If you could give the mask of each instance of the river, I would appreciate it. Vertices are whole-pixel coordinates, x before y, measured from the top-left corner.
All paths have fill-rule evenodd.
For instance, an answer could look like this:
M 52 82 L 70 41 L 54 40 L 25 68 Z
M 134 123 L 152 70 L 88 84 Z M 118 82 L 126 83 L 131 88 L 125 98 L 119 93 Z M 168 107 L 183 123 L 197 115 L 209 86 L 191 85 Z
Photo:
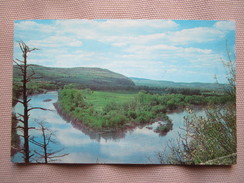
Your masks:
M 56 159 L 55 163 L 107 163 L 111 164 L 116 163 L 136 164 L 159 163 L 156 157 L 156 153 L 163 151 L 170 139 L 175 139 L 178 137 L 178 133 L 183 134 L 185 131 L 179 128 L 183 128 L 183 117 L 189 114 L 185 111 L 168 114 L 173 123 L 173 129 L 163 136 L 156 133 L 154 131 L 159 122 L 154 123 L 143 127 L 139 127 L 119 133 L 113 134 L 102 134 L 88 133 L 85 129 L 78 128 L 69 121 L 65 121 L 57 112 L 53 104 L 57 101 L 58 93 L 55 91 L 36 95 L 29 97 L 31 98 L 30 105 L 34 107 L 40 107 L 50 109 L 50 111 L 36 110 L 32 110 L 30 113 L 30 117 L 29 126 L 37 126 L 37 121 L 45 121 L 48 128 L 55 132 L 55 144 L 52 143 L 51 150 L 57 150 L 63 148 L 62 154 L 68 153 L 68 155 Z M 23 162 L 22 154 L 18 153 L 12 157 L 12 162 Z M 16 113 L 23 113 L 23 105 L 19 103 L 12 109 Z M 36 130 L 30 130 L 30 135 L 36 136 L 36 141 L 41 139 L 40 133 Z M 36 145 L 30 143 L 30 150 L 43 151 L 38 149 Z

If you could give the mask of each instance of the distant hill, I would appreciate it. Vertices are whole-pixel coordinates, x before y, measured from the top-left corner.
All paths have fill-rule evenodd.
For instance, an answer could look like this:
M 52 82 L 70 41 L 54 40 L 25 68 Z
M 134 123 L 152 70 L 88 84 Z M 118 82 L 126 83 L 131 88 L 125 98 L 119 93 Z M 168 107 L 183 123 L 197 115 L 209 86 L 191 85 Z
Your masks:
M 183 88 L 208 90 L 221 90 L 227 85 L 223 84 L 211 83 L 191 82 L 193 83 L 177 82 L 168 81 L 158 80 L 153 80 L 141 78 L 130 77 L 130 79 L 134 82 L 136 86 L 144 86 L 153 87 L 166 88 L 164 87 L 171 88 Z
M 65 84 L 75 83 L 76 84 L 81 84 L 85 86 L 96 88 L 97 87 L 103 88 L 108 87 L 113 88 L 118 87 L 133 87 L 134 85 L 133 81 L 129 78 L 121 74 L 113 72 L 107 69 L 96 68 L 88 67 L 63 68 L 51 67 L 46 67 L 38 65 L 33 65 L 32 67 L 36 74 L 35 75 L 36 79 L 34 80 L 59 82 Z M 14 65 L 14 77 L 18 77 L 18 72 L 20 72 L 16 65 L 15 67 Z
M 118 73 L 113 72 L 107 69 L 98 68 L 92 67 L 79 67 L 69 68 L 47 67 L 38 65 L 34 65 L 30 67 L 32 67 L 35 72 L 35 78 L 37 78 L 32 81 L 41 81 L 54 82 L 61 86 L 67 84 L 77 84 L 83 87 L 88 87 L 92 89 L 101 89 L 105 90 L 116 89 L 135 89 L 134 85 L 135 86 L 161 88 L 181 88 L 209 90 L 221 90 L 227 85 L 223 85 L 212 83 L 205 83 L 195 82 L 191 83 L 177 82 L 158 80 L 153 80 L 141 78 L 137 78 L 133 77 L 130 78 Z M 14 77 L 17 78 L 20 71 L 15 65 L 14 68 Z

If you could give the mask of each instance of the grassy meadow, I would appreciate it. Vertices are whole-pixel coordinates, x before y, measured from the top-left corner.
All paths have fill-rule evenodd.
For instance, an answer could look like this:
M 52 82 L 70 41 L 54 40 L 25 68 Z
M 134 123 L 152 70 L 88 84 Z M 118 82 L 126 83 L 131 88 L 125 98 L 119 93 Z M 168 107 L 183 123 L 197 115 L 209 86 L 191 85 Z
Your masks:
M 127 103 L 133 99 L 137 94 L 135 93 L 118 92 L 100 91 L 92 91 L 90 94 L 86 95 L 85 94 L 86 100 L 90 105 L 94 106 L 94 110 L 101 112 L 102 112 L 105 107 L 111 103 L 112 103 L 115 101 L 120 104 Z

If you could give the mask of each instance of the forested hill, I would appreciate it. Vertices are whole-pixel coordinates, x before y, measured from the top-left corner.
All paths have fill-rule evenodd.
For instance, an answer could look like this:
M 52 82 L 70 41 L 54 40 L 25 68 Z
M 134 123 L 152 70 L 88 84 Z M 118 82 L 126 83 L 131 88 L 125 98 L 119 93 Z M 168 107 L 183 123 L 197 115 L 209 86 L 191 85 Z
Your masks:
M 221 90 L 226 87 L 228 86 L 224 84 L 210 83 L 192 82 L 193 83 L 177 82 L 168 81 L 158 80 L 152 80 L 148 79 L 131 77 L 130 79 L 134 82 L 136 86 L 146 86 L 150 87 L 167 88 L 185 88 L 194 89 L 211 90 Z
M 96 87 L 99 88 L 103 87 L 112 88 L 118 88 L 122 87 L 124 88 L 129 87 L 133 87 L 134 85 L 133 81 L 129 78 L 121 74 L 113 72 L 107 69 L 98 68 L 86 67 L 63 68 L 51 67 L 46 67 L 38 65 L 34 65 L 30 67 L 32 67 L 35 73 L 35 80 L 43 81 L 47 81 L 58 82 L 64 84 L 68 84 L 72 83 L 76 84 L 80 84 L 84 86 L 90 87 L 95 89 Z M 15 67 L 14 65 L 14 76 L 15 78 L 19 77 L 18 74 L 20 72 L 16 65 Z M 30 68 L 29 71 L 31 72 Z
M 160 90 L 163 88 L 179 89 L 182 88 L 188 89 L 213 90 L 220 90 L 227 86 L 214 83 L 190 83 L 176 82 L 157 80 L 153 80 L 141 78 L 137 78 L 133 77 L 130 78 L 118 73 L 113 72 L 107 69 L 98 68 L 92 67 L 82 67 L 66 68 L 50 67 L 46 67 L 38 65 L 34 65 L 28 68 L 30 75 L 32 72 L 30 68 L 32 68 L 35 73 L 34 79 L 32 79 L 32 82 L 38 81 L 42 81 L 45 83 L 55 83 L 56 87 L 60 88 L 61 87 L 67 84 L 77 84 L 84 88 L 90 88 L 96 90 L 108 90 L 131 89 L 144 89 L 144 90 L 148 88 Z M 20 71 L 16 65 L 14 67 L 14 78 L 18 80 L 19 74 Z M 175 93 L 175 91 L 172 92 Z

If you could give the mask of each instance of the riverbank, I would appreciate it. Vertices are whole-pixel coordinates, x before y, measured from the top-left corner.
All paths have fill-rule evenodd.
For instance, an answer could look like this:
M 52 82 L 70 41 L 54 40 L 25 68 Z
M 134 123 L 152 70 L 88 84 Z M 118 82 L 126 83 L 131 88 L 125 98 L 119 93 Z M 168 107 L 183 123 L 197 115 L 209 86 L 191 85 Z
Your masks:
M 104 127 L 99 129 L 90 127 L 88 125 L 84 124 L 84 122 L 75 118 L 68 114 L 63 110 L 62 109 L 58 103 L 54 103 L 55 108 L 58 113 L 65 121 L 69 122 L 76 128 L 81 130 L 85 133 L 88 134 L 92 134 L 94 133 L 102 135 L 104 134 L 105 135 L 111 133 L 118 134 L 118 136 L 124 136 L 120 133 L 123 132 L 130 131 L 136 128 L 137 127 L 143 128 L 144 126 L 149 125 L 158 121 L 163 121 L 167 122 L 165 124 L 169 125 L 170 123 L 171 128 L 167 131 L 171 130 L 173 125 L 171 120 L 167 118 L 156 118 L 147 122 L 141 123 L 137 122 L 128 122 L 123 125 L 124 126 L 114 127 Z M 167 133 L 165 130 L 164 133 Z M 156 133 L 160 133 L 159 131 Z
M 87 90 L 81 90 L 69 88 L 67 89 L 59 90 L 58 102 L 56 105 L 57 109 L 64 118 L 68 118 L 68 120 L 83 124 L 86 128 L 90 128 L 94 131 L 104 133 L 104 132 L 119 131 L 124 128 L 132 128 L 140 125 L 144 125 L 156 122 L 157 121 L 169 121 L 167 114 L 179 110 L 183 111 L 185 107 L 200 106 L 208 105 L 213 102 L 222 103 L 224 98 L 218 98 L 198 96 L 190 96 L 178 94 L 172 94 L 162 95 L 146 93 L 145 91 L 140 91 L 138 94 L 103 92 Z M 172 124 L 168 123 L 161 125 L 156 132 L 169 131 Z

